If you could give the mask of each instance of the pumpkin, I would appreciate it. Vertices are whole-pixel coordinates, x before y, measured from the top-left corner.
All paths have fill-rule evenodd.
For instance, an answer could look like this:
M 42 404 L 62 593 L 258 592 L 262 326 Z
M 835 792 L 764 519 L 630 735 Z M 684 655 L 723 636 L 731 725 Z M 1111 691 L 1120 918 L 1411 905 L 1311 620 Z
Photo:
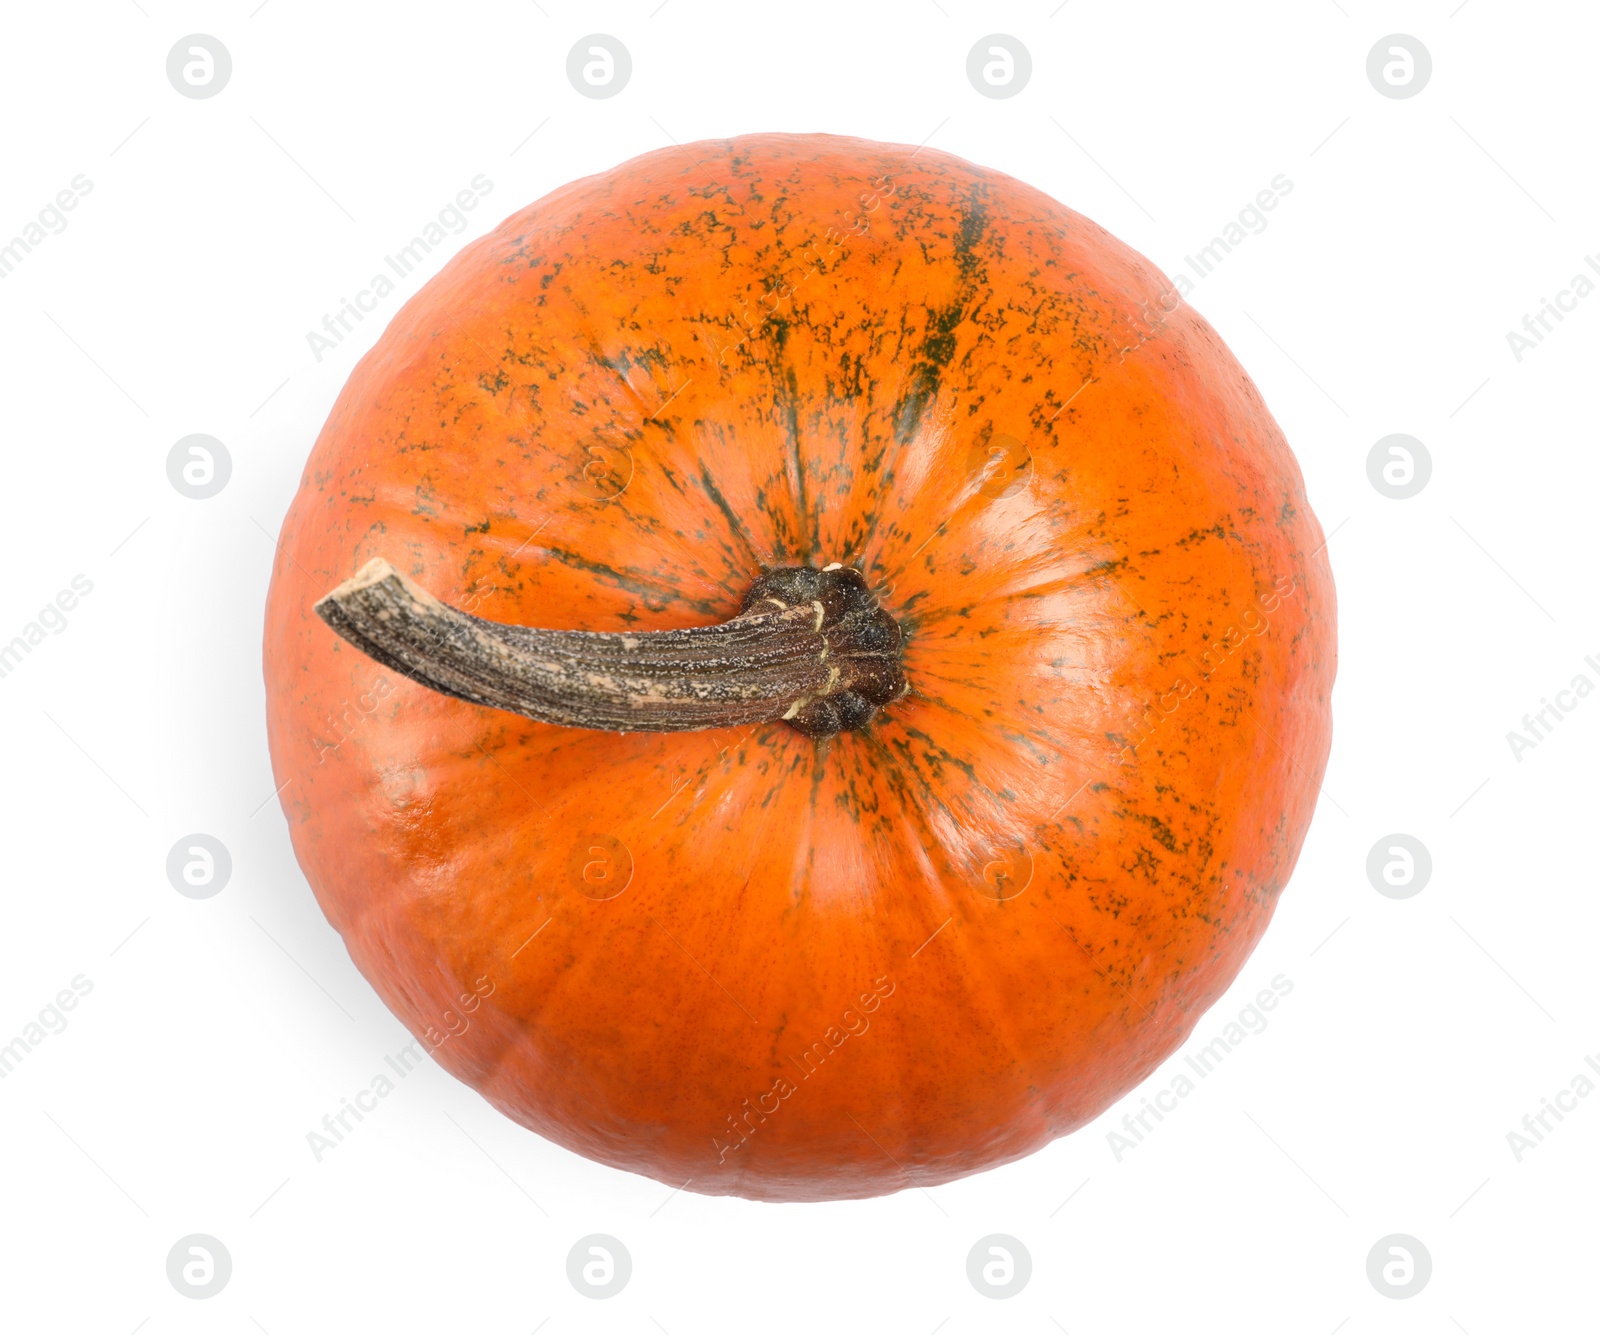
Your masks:
M 783 1201 L 850 1198 L 936 1184 L 1027 1155 L 1093 1118 L 1167 1058 L 1229 985 L 1263 933 L 1302 847 L 1330 744 L 1335 592 L 1297 464 L 1256 389 L 1215 333 L 1141 256 L 1040 191 L 947 154 L 831 136 L 769 134 L 663 150 L 555 191 L 464 249 L 406 305 L 343 387 L 286 517 L 268 601 L 264 650 L 271 757 L 299 864 L 358 968 L 436 1061 L 520 1124 L 584 1156 L 695 1191 Z

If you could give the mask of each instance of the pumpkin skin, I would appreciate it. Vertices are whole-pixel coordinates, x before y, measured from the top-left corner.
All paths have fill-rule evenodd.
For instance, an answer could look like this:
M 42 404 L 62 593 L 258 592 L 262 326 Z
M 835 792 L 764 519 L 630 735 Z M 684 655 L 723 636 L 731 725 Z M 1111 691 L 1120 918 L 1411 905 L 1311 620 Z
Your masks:
M 318 440 L 284 524 L 267 607 L 264 651 L 272 761 L 300 866 L 359 969 L 440 1064 L 523 1125 L 589 1158 L 697 1191 L 782 1201 L 861 1197 L 946 1181 L 1026 1155 L 1097 1116 L 1175 1050 L 1256 946 L 1298 856 L 1327 758 L 1335 661 L 1333 582 L 1295 460 L 1252 383 L 1204 319 L 1171 297 L 1157 269 L 1094 224 L 1022 183 L 941 153 L 830 136 L 768 134 L 662 150 L 556 191 L 469 246 L 408 303 L 352 374 Z M 909 693 L 862 728 L 815 742 L 781 722 L 697 732 L 618 734 L 552 726 L 436 694 L 378 666 L 321 624 L 312 604 L 378 555 L 446 602 L 496 621 L 576 630 L 650 630 L 726 621 L 765 569 L 842 562 L 860 569 L 902 628 Z

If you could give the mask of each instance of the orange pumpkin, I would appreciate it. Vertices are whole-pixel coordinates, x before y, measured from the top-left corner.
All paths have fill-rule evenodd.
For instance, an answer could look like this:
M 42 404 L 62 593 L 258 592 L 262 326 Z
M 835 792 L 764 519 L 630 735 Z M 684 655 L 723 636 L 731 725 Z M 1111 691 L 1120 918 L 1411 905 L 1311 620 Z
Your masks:
M 1092 1119 L 1171 1054 L 1248 958 L 1295 864 L 1327 759 L 1335 654 L 1332 580 L 1296 463 L 1254 386 L 1212 330 L 1127 246 L 1034 189 L 946 154 L 826 135 L 763 135 L 659 151 L 552 193 L 466 248 L 405 307 L 343 388 L 286 519 L 267 610 L 265 653 L 272 759 L 300 865 L 359 969 L 437 1061 L 518 1122 L 583 1155 L 693 1190 L 777 1200 L 857 1197 L 938 1183 L 1023 1156 Z

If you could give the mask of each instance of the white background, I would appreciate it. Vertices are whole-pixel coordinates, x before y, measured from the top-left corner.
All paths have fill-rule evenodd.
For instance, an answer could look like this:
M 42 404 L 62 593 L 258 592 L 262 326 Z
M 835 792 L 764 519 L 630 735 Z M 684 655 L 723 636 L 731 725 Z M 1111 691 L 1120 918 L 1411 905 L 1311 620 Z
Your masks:
M 1505 337 L 1600 251 L 1593 7 L 1496 1 L 1014 4 L 919 0 L 851 4 L 467 2 L 449 5 L 88 1 L 5 6 L 0 242 L 18 232 L 78 173 L 93 190 L 0 284 L 0 421 L 6 461 L 0 643 L 81 573 L 94 589 L 0 684 L 6 755 L 0 1045 L 81 974 L 93 990 L 0 1081 L 0 1326 L 21 1331 L 691 1331 L 1456 1332 L 1594 1329 L 1600 1094 L 1581 1100 L 1519 1163 L 1506 1138 L 1600 1054 L 1593 844 L 1598 694 L 1517 759 L 1506 734 L 1597 658 L 1594 385 L 1600 294 L 1583 302 L 1519 363 Z M 1182 1054 L 1098 1122 L 1023 1162 L 946 1186 L 859 1203 L 781 1207 L 697 1196 L 589 1163 L 522 1131 L 430 1064 L 317 1163 L 306 1137 L 409 1039 L 349 963 L 296 867 L 267 762 L 259 644 L 273 538 L 340 384 L 395 311 L 457 247 L 558 185 L 675 141 L 781 128 L 933 145 L 1034 183 L 1175 273 L 1280 172 L 1293 192 L 1190 296 L 1252 374 L 1298 453 L 1337 575 L 1341 661 L 1326 795 L 1268 936 L 1184 1051 L 1206 1045 L 1274 974 L 1294 984 L 1269 1021 L 1120 1161 L 1107 1134 L 1182 1067 Z M 320 364 L 305 337 L 479 172 L 494 185 L 468 226 Z M 580 98 L 564 76 L 568 48 L 590 32 L 615 34 L 633 54 L 632 82 L 609 101 Z M 621 1238 L 634 1258 L 631 1283 L 609 1302 L 581 1297 L 564 1274 L 571 1244 L 594 1231 Z M 164 872 L 169 847 L 195 830 L 220 838 L 234 859 L 226 890 L 199 902 L 176 895 Z M 980 98 L 964 74 L 968 49 L 996 30 L 1028 45 L 1033 81 L 1007 100 Z M 181 98 L 164 74 L 168 49 L 195 31 L 226 43 L 234 74 L 214 99 Z M 220 437 L 234 461 L 226 490 L 195 502 L 168 485 L 167 451 L 194 431 Z M 1367 451 L 1392 431 L 1424 441 L 1434 475 L 1415 499 L 1388 500 L 1367 481 Z M 1035 1268 L 1020 1296 L 995 1302 L 968 1284 L 968 1248 L 997 1231 L 1022 1240 Z M 1368 49 L 1398 31 L 1429 47 L 1434 74 L 1418 97 L 1382 98 L 1365 76 Z M 197 1302 L 167 1282 L 168 1249 L 196 1231 L 224 1241 L 234 1274 L 219 1296 Z M 1364 870 L 1369 849 L 1399 831 L 1431 850 L 1433 878 L 1413 899 L 1380 897 Z M 1391 1232 L 1423 1240 L 1434 1274 L 1416 1298 L 1386 1298 L 1366 1278 L 1367 1252 Z

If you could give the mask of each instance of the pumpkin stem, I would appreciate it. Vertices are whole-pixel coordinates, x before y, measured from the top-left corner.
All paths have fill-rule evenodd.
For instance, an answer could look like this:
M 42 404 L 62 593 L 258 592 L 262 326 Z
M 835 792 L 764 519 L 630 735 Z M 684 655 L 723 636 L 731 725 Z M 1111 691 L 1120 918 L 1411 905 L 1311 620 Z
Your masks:
M 859 571 L 842 567 L 780 567 L 756 580 L 736 617 L 714 626 L 629 633 L 545 630 L 487 621 L 442 603 L 380 557 L 316 603 L 315 611 L 336 633 L 374 660 L 439 693 L 553 724 L 618 732 L 696 730 L 783 719 L 808 736 L 820 738 L 864 726 L 878 708 L 910 690 L 900 666 L 902 634 L 895 620 L 879 606 Z

